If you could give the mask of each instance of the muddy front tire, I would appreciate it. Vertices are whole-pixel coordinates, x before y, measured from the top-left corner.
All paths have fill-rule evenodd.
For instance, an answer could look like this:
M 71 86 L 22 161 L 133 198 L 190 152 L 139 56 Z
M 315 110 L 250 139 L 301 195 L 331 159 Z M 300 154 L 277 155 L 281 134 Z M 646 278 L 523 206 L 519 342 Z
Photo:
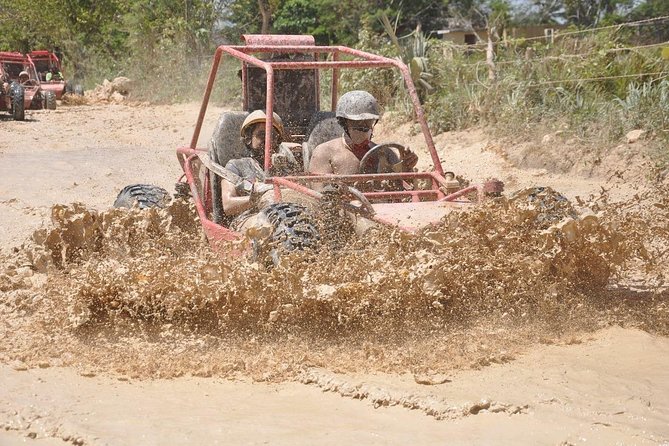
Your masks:
M 10 87 L 10 91 L 12 106 L 12 115 L 14 120 L 21 121 L 25 120 L 25 91 L 22 85 L 15 83 Z
M 113 206 L 117 208 L 131 208 L 136 206 L 140 209 L 143 209 L 155 207 L 162 208 L 167 205 L 171 198 L 168 191 L 158 186 L 146 184 L 134 184 L 125 187 L 121 190 L 116 199 Z
M 316 249 L 319 245 L 320 237 L 317 227 L 311 214 L 304 206 L 292 203 L 274 203 L 260 210 L 272 226 L 272 232 L 268 240 L 256 251 L 256 255 L 268 255 L 272 262 L 276 264 L 281 256 L 290 252 Z
M 45 109 L 50 110 L 56 110 L 57 105 L 56 100 L 56 96 L 54 92 L 50 91 L 45 91 L 47 92 L 44 92 Z

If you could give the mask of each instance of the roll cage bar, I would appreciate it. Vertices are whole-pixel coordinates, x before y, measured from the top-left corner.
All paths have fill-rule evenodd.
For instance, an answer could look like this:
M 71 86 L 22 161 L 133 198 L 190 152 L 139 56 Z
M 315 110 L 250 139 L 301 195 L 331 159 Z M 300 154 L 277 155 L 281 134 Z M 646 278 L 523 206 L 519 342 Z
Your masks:
M 332 69 L 331 89 L 332 93 L 331 110 L 335 111 L 338 95 L 339 69 L 396 68 L 401 72 L 406 87 L 413 104 L 416 118 L 422 130 L 433 164 L 434 171 L 443 177 L 444 172 L 438 155 L 417 93 L 407 66 L 401 61 L 342 46 L 316 46 L 312 36 L 267 35 L 244 35 L 246 45 L 221 45 L 216 49 L 212 66 L 209 75 L 200 111 L 190 145 L 195 150 L 214 84 L 223 55 L 229 55 L 245 64 L 260 68 L 266 72 L 266 111 L 268 118 L 266 122 L 265 161 L 264 170 L 269 171 L 271 164 L 271 134 L 274 105 L 275 70 Z M 315 55 L 315 60 L 269 61 L 260 59 L 254 55 L 259 53 Z M 242 68 L 242 81 L 244 92 L 244 106 L 249 105 L 246 85 L 247 70 Z M 355 60 L 340 60 L 341 55 L 352 56 Z M 324 56 L 332 60 L 318 60 Z

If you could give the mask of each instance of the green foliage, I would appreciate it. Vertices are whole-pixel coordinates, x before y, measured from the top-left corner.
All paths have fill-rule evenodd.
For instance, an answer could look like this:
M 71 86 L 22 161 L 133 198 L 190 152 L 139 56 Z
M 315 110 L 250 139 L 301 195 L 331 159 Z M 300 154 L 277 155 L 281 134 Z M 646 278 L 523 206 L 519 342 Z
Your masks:
M 643 97 L 655 98 L 656 78 L 621 77 L 642 72 L 665 72 L 667 63 L 655 50 L 622 50 L 644 36 L 669 36 L 667 22 L 659 22 L 640 29 L 630 30 L 627 35 L 617 30 L 610 34 L 599 32 L 587 38 L 561 39 L 554 46 L 539 41 L 510 43 L 496 47 L 498 81 L 489 83 L 483 52 L 466 52 L 437 40 L 428 40 L 431 31 L 445 27 L 449 18 L 457 17 L 475 24 L 504 26 L 518 19 L 507 0 L 393 0 L 366 2 L 355 0 L 269 0 L 273 32 L 314 35 L 320 44 L 347 44 L 391 57 L 401 57 L 412 69 L 416 86 L 435 89 L 433 94 L 420 93 L 436 130 L 459 128 L 479 123 L 508 123 L 510 128 L 562 117 L 574 123 L 575 128 L 587 128 L 586 121 L 606 113 L 608 121 L 620 119 L 619 108 L 637 93 L 630 87 L 635 84 Z M 201 97 L 215 45 L 223 40 L 237 42 L 240 34 L 259 32 L 261 21 L 258 0 L 0 0 L 0 50 L 62 49 L 65 55 L 65 74 L 86 83 L 87 87 L 122 74 L 136 80 L 138 99 L 169 101 Z M 523 5 L 540 23 L 567 19 L 569 24 L 588 25 L 609 20 L 640 19 L 669 14 L 669 3 L 663 0 L 524 0 Z M 371 91 L 387 106 L 410 110 L 400 77 L 392 70 L 343 71 L 341 90 L 361 88 Z M 236 69 L 224 64 L 225 82 L 237 82 Z M 395 39 L 382 38 L 385 17 L 394 17 L 392 25 L 386 18 L 385 29 L 391 24 Z M 527 60 L 524 52 L 531 47 L 535 54 Z M 219 97 L 223 100 L 238 100 L 238 95 Z M 613 78 L 596 81 L 581 80 L 600 77 Z M 636 122 L 631 114 L 628 122 Z
M 442 29 L 447 25 L 448 1 L 419 0 L 405 1 L 400 0 L 369 2 L 357 0 L 279 0 L 272 5 L 272 32 L 282 34 L 313 34 L 318 44 L 337 44 L 352 45 L 356 43 L 361 29 L 368 26 L 376 34 L 383 30 L 377 19 L 381 13 L 394 17 L 399 14 L 404 19 L 400 22 L 398 31 L 401 35 L 414 29 L 420 24 L 423 29 L 430 30 Z M 229 41 L 237 41 L 239 34 L 256 33 L 260 30 L 260 14 L 256 0 L 226 0 L 225 27 L 221 34 Z
M 277 13 L 274 19 L 274 28 L 278 33 L 287 34 L 297 34 L 304 33 L 313 35 L 318 42 L 329 40 L 329 33 L 327 29 L 321 25 L 318 15 L 319 11 L 319 6 L 314 1 L 308 0 L 286 0 L 282 7 Z
M 261 19 L 257 0 L 232 0 L 223 2 L 225 6 L 222 10 L 221 14 L 221 18 L 224 25 L 220 31 L 223 40 L 229 43 L 239 43 L 241 34 L 250 34 L 259 33 L 261 28 Z
M 669 16 L 669 3 L 665 0 L 646 0 L 633 9 L 629 18 L 633 20 L 642 20 L 665 16 Z M 653 41 L 657 42 L 661 42 L 669 40 L 669 21 L 665 20 L 648 25 L 646 32 L 654 37 Z
M 454 130 L 480 124 L 494 126 L 500 134 L 509 136 L 530 135 L 535 128 L 540 132 L 559 130 L 578 137 L 583 141 L 597 143 L 615 142 L 630 129 L 644 128 L 657 138 L 658 144 L 669 143 L 669 82 L 665 79 L 669 74 L 669 64 L 662 56 L 662 48 L 628 48 L 633 45 L 614 29 L 574 38 L 561 38 L 551 45 L 539 41 L 510 43 L 496 47 L 497 80 L 493 82 L 488 81 L 484 52 L 468 52 L 447 42 L 434 42 L 428 55 L 435 74 L 432 83 L 437 91 L 426 99 L 425 107 L 430 124 L 434 131 Z
M 327 44 L 338 40 L 349 43 L 351 42 L 351 34 L 349 30 L 358 26 L 357 16 L 351 14 L 356 8 L 350 9 L 346 15 L 346 5 L 341 2 L 329 0 L 286 0 L 278 10 L 273 25 L 275 32 L 283 34 L 312 34 L 318 44 Z M 358 15 L 362 12 L 358 9 Z
M 340 93 L 352 90 L 365 90 L 375 96 L 380 103 L 387 106 L 397 103 L 398 97 L 398 93 L 401 89 L 401 78 L 397 70 L 391 69 L 357 69 L 353 70 L 342 70 L 340 78 Z M 358 49 L 393 58 L 398 56 L 398 49 L 387 39 L 385 39 L 373 33 L 368 29 L 364 29 L 360 32 Z
M 398 15 L 393 25 L 386 14 L 382 12 L 380 19 L 386 33 L 397 50 L 403 62 L 409 66 L 412 80 L 418 93 L 421 103 L 424 102 L 425 95 L 434 89 L 429 82 L 433 75 L 429 71 L 427 53 L 429 42 L 426 36 L 421 30 L 419 26 L 410 34 L 400 39 L 397 36 L 397 24 L 399 20 Z
M 126 0 L 112 0 L 101 2 L 90 0 L 46 0 L 38 2 L 30 0 L 0 0 L 0 49 L 5 50 L 26 52 L 35 49 L 48 49 L 61 48 L 64 52 L 65 71 L 70 77 L 81 79 L 87 74 L 93 63 L 104 66 L 123 45 L 124 33 L 115 26 L 115 21 Z
M 217 17 L 214 0 L 45 0 L 37 2 L 30 0 L 0 0 L 0 49 L 26 52 L 33 49 L 48 49 L 61 48 L 64 54 L 65 75 L 80 82 L 84 79 L 89 88 L 105 79 L 125 75 L 139 82 L 139 99 L 170 100 L 188 97 L 194 90 L 201 94 L 202 82 L 193 82 L 193 78 L 202 80 L 203 62 L 208 64 L 212 50 L 212 30 Z
M 519 25 L 554 24 L 565 22 L 565 11 L 564 6 L 561 0 L 530 0 L 528 5 L 523 5 L 515 15 L 515 22 Z
M 180 0 L 139 0 L 132 3 L 122 16 L 123 27 L 127 32 L 126 46 L 128 62 L 123 73 L 137 82 L 142 88 L 138 94 L 155 101 L 173 101 L 195 96 L 203 91 L 205 75 L 210 64 L 210 56 L 213 49 L 211 43 L 211 31 L 215 18 L 212 2 L 184 2 Z
M 565 11 L 565 15 L 570 23 L 580 26 L 589 26 L 598 25 L 608 16 L 615 14 L 621 8 L 632 4 L 634 0 L 563 0 Z

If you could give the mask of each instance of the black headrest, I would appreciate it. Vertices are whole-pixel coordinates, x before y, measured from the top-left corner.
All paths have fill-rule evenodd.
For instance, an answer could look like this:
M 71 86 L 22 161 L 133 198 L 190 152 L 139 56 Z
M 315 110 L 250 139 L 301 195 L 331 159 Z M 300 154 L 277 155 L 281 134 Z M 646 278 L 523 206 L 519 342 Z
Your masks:
M 224 167 L 229 160 L 250 156 L 246 147 L 240 137 L 240 131 L 244 120 L 248 114 L 247 112 L 233 111 L 224 111 L 221 115 L 209 143 L 209 149 L 210 159 Z

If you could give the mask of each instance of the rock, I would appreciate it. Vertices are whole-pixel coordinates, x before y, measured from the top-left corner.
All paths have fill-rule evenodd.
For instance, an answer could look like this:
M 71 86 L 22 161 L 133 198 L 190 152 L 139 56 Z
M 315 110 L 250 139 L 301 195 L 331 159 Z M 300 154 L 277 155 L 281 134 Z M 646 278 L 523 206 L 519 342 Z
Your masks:
M 473 405 L 469 408 L 469 413 L 475 415 L 479 413 L 483 410 L 487 410 L 490 408 L 491 404 L 488 400 L 483 400 Z
M 628 144 L 632 144 L 636 142 L 645 136 L 646 132 L 646 131 L 641 129 L 637 129 L 631 131 L 626 134 L 626 139 Z
M 26 371 L 28 370 L 28 366 L 24 363 L 21 361 L 16 361 L 12 363 L 12 368 L 17 371 Z
M 112 85 L 112 91 L 120 93 L 121 95 L 126 96 L 130 93 L 132 85 L 132 81 L 126 77 L 118 77 L 113 80 Z
M 559 139 L 563 138 L 565 133 L 563 130 L 557 130 L 557 131 L 547 134 L 542 137 L 542 144 L 547 145 L 556 141 Z
M 426 385 L 438 385 L 452 382 L 449 378 L 443 375 L 414 375 L 414 380 L 417 384 Z
M 110 95 L 109 100 L 115 103 L 119 103 L 124 101 L 125 97 L 119 92 L 117 91 L 115 91 Z
M 94 90 L 86 92 L 87 97 L 94 101 L 110 102 L 117 103 L 123 102 L 130 93 L 132 89 L 132 81 L 125 77 L 118 77 L 111 81 L 105 79 L 101 85 L 97 85 Z

